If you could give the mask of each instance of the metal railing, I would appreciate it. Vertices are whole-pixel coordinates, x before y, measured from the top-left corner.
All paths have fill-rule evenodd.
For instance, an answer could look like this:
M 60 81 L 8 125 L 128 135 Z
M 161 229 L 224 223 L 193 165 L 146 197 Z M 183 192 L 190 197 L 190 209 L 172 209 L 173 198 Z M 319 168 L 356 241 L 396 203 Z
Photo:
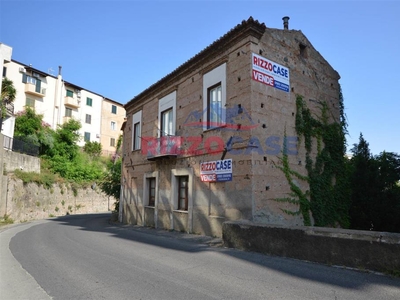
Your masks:
M 14 114 L 14 103 L 5 103 L 5 105 L 6 111 L 8 115 L 13 116 Z
M 4 141 L 3 146 L 5 149 L 20 153 L 25 154 L 32 156 L 38 156 L 39 154 L 39 146 L 32 144 L 17 138 L 13 138 L 6 136 L 4 136 Z

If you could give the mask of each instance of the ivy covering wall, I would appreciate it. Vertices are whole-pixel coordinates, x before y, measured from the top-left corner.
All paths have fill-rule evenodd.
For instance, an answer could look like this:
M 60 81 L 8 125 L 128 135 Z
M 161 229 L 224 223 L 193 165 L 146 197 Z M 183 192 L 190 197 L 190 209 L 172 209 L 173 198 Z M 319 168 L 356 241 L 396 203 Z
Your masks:
M 299 140 L 299 146 L 304 142 L 305 150 L 305 166 L 308 176 L 303 176 L 290 168 L 288 156 L 285 143 L 283 148 L 282 163 L 279 167 L 284 173 L 290 186 L 291 192 L 288 197 L 276 200 L 299 205 L 299 211 L 283 210 L 289 214 L 301 214 L 305 225 L 340 227 L 347 228 L 349 227 L 350 186 L 348 180 L 349 171 L 345 156 L 346 147 L 345 135 L 347 131 L 347 125 L 344 113 L 343 99 L 341 91 L 339 96 L 340 108 L 340 119 L 336 120 L 329 109 L 327 103 L 322 101 L 317 102 L 319 106 L 319 114 L 314 116 L 307 106 L 302 96 L 298 95 L 296 99 L 296 122 L 295 127 Z M 308 182 L 309 190 L 303 191 L 294 179 Z

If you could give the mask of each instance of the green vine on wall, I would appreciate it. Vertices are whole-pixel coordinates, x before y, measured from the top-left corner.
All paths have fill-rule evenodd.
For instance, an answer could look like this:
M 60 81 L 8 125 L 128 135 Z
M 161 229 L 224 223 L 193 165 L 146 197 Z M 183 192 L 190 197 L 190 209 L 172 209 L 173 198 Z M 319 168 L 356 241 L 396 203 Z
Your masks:
M 306 148 L 305 166 L 308 176 L 304 177 L 290 169 L 289 162 L 284 143 L 284 149 L 280 168 L 284 173 L 291 190 L 290 198 L 285 198 L 277 199 L 277 201 L 283 201 L 300 205 L 298 212 L 283 211 L 290 214 L 301 213 L 304 219 L 304 225 L 311 225 L 310 211 L 313 217 L 315 226 L 340 226 L 346 228 L 349 226 L 349 219 L 348 212 L 350 204 L 350 187 L 348 183 L 348 171 L 345 159 L 345 135 L 347 132 L 347 125 L 344 110 L 342 93 L 340 92 L 339 96 L 340 108 L 340 120 L 336 120 L 332 115 L 334 121 L 330 123 L 330 111 L 326 102 L 318 102 L 320 109 L 320 116 L 314 117 L 304 101 L 302 96 L 297 96 L 296 101 L 296 132 L 299 138 L 299 144 L 304 140 L 305 150 Z M 294 182 L 292 178 L 293 176 L 308 182 L 310 187 L 309 191 L 303 192 Z M 317 146 L 312 148 L 315 141 Z
M 290 169 L 288 156 L 287 154 L 286 131 L 285 129 L 283 148 L 282 158 L 280 158 L 282 165 L 274 165 L 278 168 L 283 171 L 288 182 L 290 186 L 291 192 L 288 197 L 280 198 L 274 200 L 281 202 L 285 202 L 298 205 L 300 210 L 294 211 L 282 209 L 282 211 L 290 215 L 297 215 L 301 214 L 303 217 L 304 225 L 309 226 L 311 225 L 309 191 L 303 192 L 301 188 L 296 183 L 293 179 L 293 177 L 303 181 L 309 181 L 308 177 L 306 177 L 295 171 Z

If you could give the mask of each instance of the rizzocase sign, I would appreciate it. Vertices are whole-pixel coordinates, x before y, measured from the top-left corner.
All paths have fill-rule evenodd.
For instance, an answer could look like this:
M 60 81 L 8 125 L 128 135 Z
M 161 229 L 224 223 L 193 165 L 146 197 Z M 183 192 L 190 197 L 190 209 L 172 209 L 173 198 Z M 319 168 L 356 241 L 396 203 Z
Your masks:
M 285 67 L 267 59 L 252 52 L 252 76 L 253 80 L 260 82 L 264 84 L 278 89 L 289 93 L 290 84 L 289 79 L 289 69 Z
M 206 182 L 213 182 L 232 181 L 232 159 L 227 159 L 225 160 L 220 160 L 214 161 L 204 162 L 200 164 L 200 173 L 201 181 Z

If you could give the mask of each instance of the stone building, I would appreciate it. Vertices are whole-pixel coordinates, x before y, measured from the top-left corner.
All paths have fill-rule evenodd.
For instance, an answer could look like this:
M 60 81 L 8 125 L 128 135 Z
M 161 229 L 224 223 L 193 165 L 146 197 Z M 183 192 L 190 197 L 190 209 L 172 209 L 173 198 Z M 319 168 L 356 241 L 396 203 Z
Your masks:
M 319 53 L 301 31 L 288 29 L 288 18 L 284 18 L 284 29 L 272 29 L 251 18 L 241 23 L 169 74 L 137 95 L 126 104 L 127 120 L 124 127 L 122 188 L 120 210 L 120 218 L 126 223 L 211 235 L 221 236 L 222 223 L 229 220 L 248 220 L 270 224 L 293 225 L 303 225 L 302 215 L 289 215 L 283 210 L 297 210 L 296 205 L 276 200 L 285 197 L 290 193 L 290 187 L 280 166 L 284 142 L 290 168 L 306 176 L 304 160 L 305 155 L 304 142 L 298 140 L 295 129 L 296 109 L 296 96 L 302 95 L 311 111 L 319 114 L 317 100 L 326 102 L 331 112 L 332 120 L 339 120 L 339 75 Z M 307 182 L 295 181 L 303 191 L 308 189 Z

